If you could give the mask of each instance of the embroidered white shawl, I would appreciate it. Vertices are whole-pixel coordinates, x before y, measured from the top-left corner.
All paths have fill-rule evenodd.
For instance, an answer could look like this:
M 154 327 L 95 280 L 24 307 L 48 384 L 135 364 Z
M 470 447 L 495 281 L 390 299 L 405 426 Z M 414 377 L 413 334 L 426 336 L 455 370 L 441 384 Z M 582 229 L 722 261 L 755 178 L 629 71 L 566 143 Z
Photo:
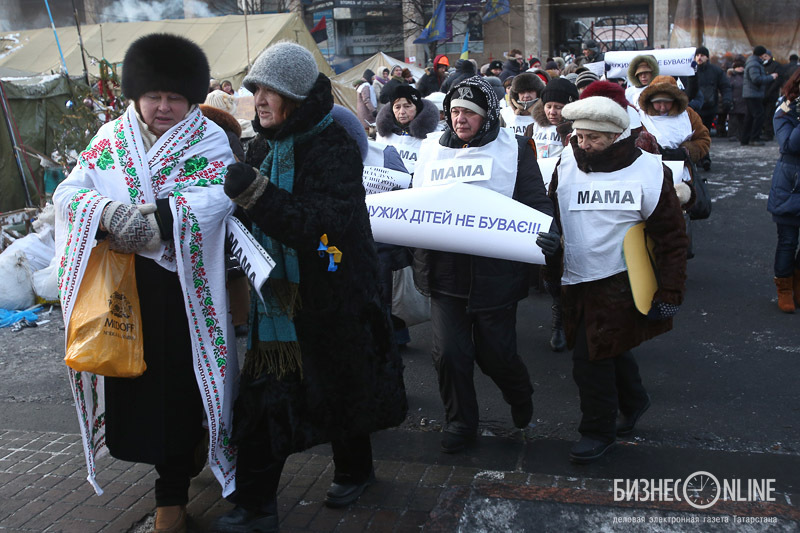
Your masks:
M 121 117 L 102 126 L 85 151 L 81 153 L 76 167 L 54 193 L 57 217 L 56 249 L 60 256 L 58 279 L 62 310 L 67 328 L 105 205 L 112 200 L 136 204 L 154 203 L 157 198 L 169 198 L 174 220 L 173 241 L 153 253 L 142 253 L 170 271 L 177 271 L 183 291 L 192 344 L 194 370 L 205 408 L 209 434 L 209 463 L 222 488 L 223 497 L 235 490 L 235 449 L 230 442 L 233 404 L 238 367 L 235 338 L 227 307 L 224 260 L 225 218 L 233 212 L 233 205 L 224 193 L 222 185 L 227 165 L 235 162 L 226 135 L 217 125 L 205 118 L 197 108 L 160 137 L 146 154 L 135 112 L 132 104 Z M 79 420 L 90 482 L 99 495 L 103 492 L 96 480 L 96 459 L 106 454 L 104 387 L 103 377 L 86 372 L 76 372 L 70 369 L 69 374 Z

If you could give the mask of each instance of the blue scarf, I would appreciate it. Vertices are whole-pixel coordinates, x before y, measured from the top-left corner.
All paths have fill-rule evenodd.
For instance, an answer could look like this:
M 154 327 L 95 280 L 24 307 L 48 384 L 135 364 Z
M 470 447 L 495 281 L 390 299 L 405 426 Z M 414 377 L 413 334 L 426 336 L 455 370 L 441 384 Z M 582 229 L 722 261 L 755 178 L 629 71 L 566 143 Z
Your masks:
M 255 295 L 251 300 L 250 326 L 252 331 L 256 331 L 258 344 L 254 347 L 254 337 L 250 337 L 244 371 L 256 377 L 263 371 L 281 377 L 287 373 L 299 370 L 302 376 L 301 354 L 293 321 L 296 311 L 300 308 L 299 293 L 300 278 L 297 251 L 267 236 L 257 226 L 252 233 L 275 262 L 275 266 L 262 290 L 264 305 Z M 318 123 L 306 132 L 290 135 L 281 139 L 267 140 L 271 150 L 259 169 L 262 175 L 268 176 L 272 184 L 290 193 L 293 189 L 295 174 L 295 159 L 294 148 L 296 143 L 301 143 L 319 134 L 333 122 L 330 112 Z

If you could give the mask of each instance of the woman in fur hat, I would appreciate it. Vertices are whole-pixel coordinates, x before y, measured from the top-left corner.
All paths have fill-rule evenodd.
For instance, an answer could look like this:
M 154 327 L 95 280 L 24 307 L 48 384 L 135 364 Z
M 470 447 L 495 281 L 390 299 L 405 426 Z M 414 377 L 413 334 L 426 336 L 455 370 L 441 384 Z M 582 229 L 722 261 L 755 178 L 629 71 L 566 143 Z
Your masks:
M 423 139 L 430 133 L 436 130 L 439 122 L 439 111 L 434 103 L 422 97 L 416 89 L 406 85 L 397 87 L 389 104 L 380 111 L 376 120 L 377 134 L 376 141 L 396 147 L 409 173 L 414 173 L 418 155 L 418 151 Z
M 509 94 L 509 106 L 500 110 L 500 127 L 510 128 L 516 135 L 524 135 L 526 129 L 534 120 L 531 115 L 532 108 L 539 98 L 545 88 L 545 84 L 540 77 L 532 73 L 526 72 L 513 77 Z
M 123 58 L 122 91 L 132 102 L 121 117 L 102 126 L 70 175 L 57 189 L 53 197 L 58 212 L 57 249 L 64 252 L 59 283 L 67 330 L 94 239 L 106 240 L 112 250 L 135 255 L 135 272 L 142 323 L 144 360 L 148 368 L 136 379 L 95 376 L 87 372 L 70 371 L 91 481 L 99 491 L 95 478 L 95 458 L 107 449 L 115 459 L 153 464 L 159 476 L 155 483 L 156 514 L 155 532 L 185 532 L 189 483 L 207 459 L 226 496 L 234 490 L 235 450 L 230 443 L 233 390 L 239 369 L 227 302 L 224 261 L 225 219 L 235 207 L 222 190 L 227 166 L 235 161 L 225 134 L 214 122 L 205 118 L 197 106 L 206 99 L 209 68 L 204 52 L 190 40 L 170 34 L 151 34 L 134 41 Z M 198 328 L 196 316 L 202 316 L 203 326 Z
M 407 407 L 402 375 L 402 363 L 391 340 L 391 323 L 381 304 L 378 281 L 378 260 L 369 220 L 362 181 L 362 158 L 358 145 L 332 117 L 333 101 L 330 79 L 319 72 L 312 53 L 294 43 L 282 41 L 261 53 L 242 83 L 254 94 L 257 115 L 254 124 L 262 150 L 247 150 L 246 162 L 229 166 L 224 192 L 244 209 L 257 228 L 253 232 L 276 264 L 262 291 L 263 301 L 254 302 L 251 317 L 251 336 L 236 405 L 233 441 L 238 447 L 236 507 L 215 521 L 215 532 L 278 531 L 277 494 L 283 464 L 290 454 L 331 441 L 336 472 L 324 502 L 331 507 L 342 507 L 354 502 L 374 479 L 370 433 L 403 422 Z M 293 69 L 283 68 L 291 60 Z
M 653 79 L 659 75 L 659 67 L 657 59 L 653 55 L 645 54 L 637 56 L 630 62 L 627 75 L 629 84 L 625 91 L 625 95 L 627 99 L 633 106 L 638 108 L 639 102 L 639 96 L 644 89 L 651 83 Z
M 635 138 L 630 135 L 628 115 L 622 107 L 609 98 L 594 96 L 565 105 L 561 115 L 574 122 L 571 149 L 563 151 L 549 186 L 549 193 L 555 205 L 555 230 L 540 234 L 537 240 L 546 257 L 550 282 L 560 281 L 564 323 L 568 347 L 573 349 L 573 376 L 579 390 L 582 419 L 578 429 L 582 439 L 571 448 L 570 460 L 584 465 L 603 457 L 619 435 L 628 435 L 651 404 L 631 349 L 646 340 L 671 329 L 672 319 L 683 300 L 687 242 L 681 210 L 674 192 L 671 173 L 657 156 L 644 152 L 635 146 Z M 654 253 L 660 280 L 648 314 L 642 314 L 635 307 L 622 250 L 623 239 L 628 229 L 643 220 L 655 244 Z

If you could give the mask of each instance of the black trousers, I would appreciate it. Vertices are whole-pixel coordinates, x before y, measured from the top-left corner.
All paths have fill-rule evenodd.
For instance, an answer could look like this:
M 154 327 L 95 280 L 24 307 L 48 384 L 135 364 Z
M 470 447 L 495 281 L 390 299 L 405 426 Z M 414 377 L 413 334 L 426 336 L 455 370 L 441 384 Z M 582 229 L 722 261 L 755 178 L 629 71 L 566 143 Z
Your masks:
M 759 141 L 765 116 L 763 102 L 761 98 L 744 98 L 747 108 L 743 130 L 739 138 L 741 144 L 746 144 L 752 141 Z
M 236 490 L 230 500 L 253 512 L 258 512 L 264 514 L 277 512 L 277 495 L 281 474 L 287 458 L 271 458 L 258 443 L 250 440 L 245 440 L 239 444 L 237 459 Z M 331 442 L 335 469 L 334 482 L 358 484 L 368 480 L 373 468 L 371 443 L 369 435 L 353 435 L 341 440 Z
M 156 464 L 155 468 L 159 476 L 155 483 L 155 493 L 156 505 L 160 507 L 165 506 L 184 505 L 188 504 L 188 494 L 191 478 L 197 475 L 200 466 L 193 450 L 192 453 L 186 453 L 168 458 L 168 461 L 162 464 Z
M 476 394 L 473 380 L 475 363 L 501 390 L 504 400 L 511 405 L 522 404 L 530 400 L 533 390 L 527 369 L 517 352 L 516 325 L 517 303 L 498 310 L 467 313 L 467 299 L 433 293 L 431 300 L 431 318 L 433 333 L 433 359 L 438 376 L 440 394 L 445 410 L 447 431 L 460 434 L 475 434 L 478 428 L 479 416 Z
M 627 351 L 616 357 L 590 361 L 585 324 L 581 320 L 573 354 L 573 378 L 579 390 L 582 418 L 578 429 L 581 435 L 605 442 L 610 442 L 616 439 L 616 421 L 618 413 L 631 414 L 643 406 L 647 401 L 647 393 L 641 382 L 638 366 L 631 351 Z

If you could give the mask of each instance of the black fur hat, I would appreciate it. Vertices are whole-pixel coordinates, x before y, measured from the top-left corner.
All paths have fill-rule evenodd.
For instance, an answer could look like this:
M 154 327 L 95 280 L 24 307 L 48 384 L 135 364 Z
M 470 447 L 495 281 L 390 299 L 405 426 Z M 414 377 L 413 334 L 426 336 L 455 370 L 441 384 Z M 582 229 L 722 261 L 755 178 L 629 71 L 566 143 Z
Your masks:
M 165 91 L 178 93 L 186 98 L 190 104 L 203 103 L 207 95 L 210 76 L 210 70 L 207 58 L 201 48 L 193 42 L 183 37 L 171 34 L 162 33 L 143 36 L 131 44 L 124 58 L 122 74 L 122 91 L 125 96 L 136 101 L 147 91 Z

